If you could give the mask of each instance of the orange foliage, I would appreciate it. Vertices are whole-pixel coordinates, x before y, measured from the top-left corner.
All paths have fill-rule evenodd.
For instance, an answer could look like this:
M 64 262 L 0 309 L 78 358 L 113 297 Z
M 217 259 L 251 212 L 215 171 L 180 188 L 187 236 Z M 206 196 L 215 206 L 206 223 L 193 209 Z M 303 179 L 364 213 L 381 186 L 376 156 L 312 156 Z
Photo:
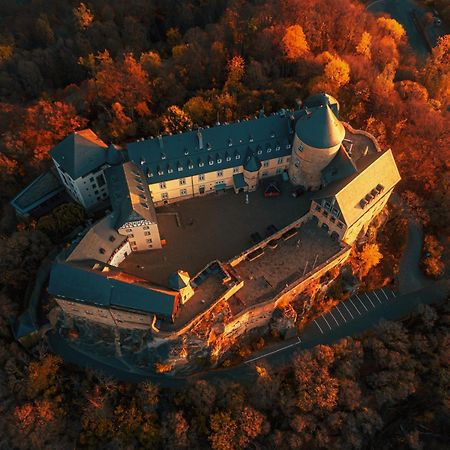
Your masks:
M 34 404 L 28 403 L 16 407 L 14 411 L 14 415 L 19 424 L 21 428 L 28 428 L 32 426 L 35 428 L 52 422 L 55 418 L 54 414 L 52 410 L 52 406 L 50 402 L 46 400 L 36 400 Z
M 25 158 L 29 158 L 31 153 L 34 158 L 39 161 L 48 157 L 48 151 L 59 141 L 60 141 L 70 133 L 83 127 L 87 124 L 87 120 L 77 115 L 75 109 L 70 105 L 66 103 L 57 101 L 53 102 L 46 100 L 39 100 L 34 104 L 26 108 L 22 114 L 22 126 L 12 131 L 6 131 L 3 142 L 10 156 L 16 159 L 22 160 Z
M 285 54 L 287 59 L 292 60 L 296 60 L 303 55 L 309 51 L 309 47 L 304 33 L 302 27 L 299 25 L 294 25 L 287 27 L 286 32 L 282 40 L 283 48 Z

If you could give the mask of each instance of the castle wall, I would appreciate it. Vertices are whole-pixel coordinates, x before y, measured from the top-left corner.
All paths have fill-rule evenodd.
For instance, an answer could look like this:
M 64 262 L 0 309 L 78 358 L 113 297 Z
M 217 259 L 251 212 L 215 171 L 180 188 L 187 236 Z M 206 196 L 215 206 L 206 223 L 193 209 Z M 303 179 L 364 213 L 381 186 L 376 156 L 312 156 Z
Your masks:
M 112 266 L 118 267 L 131 252 L 131 248 L 129 243 L 127 239 L 120 247 L 116 248 L 115 252 L 112 254 L 110 259 L 107 263 Z
M 311 282 L 319 278 L 334 267 L 343 263 L 350 255 L 351 247 L 346 246 L 341 251 L 317 267 L 314 271 L 295 281 L 285 288 L 282 292 L 272 299 L 266 302 L 249 307 L 237 315 L 234 320 L 225 325 L 223 334 L 228 338 L 234 339 L 244 333 L 256 328 L 268 325 L 275 309 L 279 306 L 287 303 L 293 301 L 300 292 Z

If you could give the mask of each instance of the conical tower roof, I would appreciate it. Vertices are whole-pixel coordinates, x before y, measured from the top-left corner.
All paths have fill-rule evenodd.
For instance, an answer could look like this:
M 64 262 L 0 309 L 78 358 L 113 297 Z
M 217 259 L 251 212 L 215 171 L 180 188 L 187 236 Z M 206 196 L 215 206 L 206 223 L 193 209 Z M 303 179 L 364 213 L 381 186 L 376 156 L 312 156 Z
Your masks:
M 244 170 L 245 170 L 249 172 L 256 172 L 260 169 L 261 165 L 261 163 L 259 159 L 255 156 L 253 152 L 247 155 L 247 157 L 246 161 L 244 165 Z
M 296 132 L 301 141 L 310 146 L 316 148 L 329 148 L 340 144 L 344 138 L 345 134 L 345 130 L 342 124 L 335 115 L 328 104 L 312 108 L 305 108 L 302 115 L 297 122 L 296 127 Z

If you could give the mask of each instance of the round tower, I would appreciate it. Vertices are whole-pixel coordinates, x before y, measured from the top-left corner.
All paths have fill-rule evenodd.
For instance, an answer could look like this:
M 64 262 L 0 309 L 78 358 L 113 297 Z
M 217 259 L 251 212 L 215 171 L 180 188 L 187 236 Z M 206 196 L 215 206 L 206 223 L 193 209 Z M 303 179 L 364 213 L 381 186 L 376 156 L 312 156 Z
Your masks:
M 249 153 L 247 157 L 243 167 L 244 169 L 243 173 L 244 179 L 248 186 L 247 191 L 253 191 L 257 188 L 259 179 L 259 170 L 261 167 L 261 163 L 257 157 L 253 153 Z
M 345 135 L 345 129 L 337 117 L 339 107 L 337 101 L 332 97 L 326 94 L 318 94 L 308 98 L 304 103 L 301 114 L 295 126 L 295 133 L 292 148 L 292 155 L 288 171 L 291 182 L 295 185 L 302 185 L 305 189 L 316 190 L 321 187 L 321 172 L 333 159 L 340 147 Z

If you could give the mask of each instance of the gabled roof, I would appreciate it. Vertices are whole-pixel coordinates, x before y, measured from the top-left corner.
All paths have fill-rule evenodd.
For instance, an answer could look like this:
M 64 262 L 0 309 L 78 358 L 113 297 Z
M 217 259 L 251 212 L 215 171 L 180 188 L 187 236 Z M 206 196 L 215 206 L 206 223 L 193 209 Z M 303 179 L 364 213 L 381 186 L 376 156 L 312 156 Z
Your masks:
M 341 144 L 341 146 L 333 159 L 322 171 L 322 179 L 325 186 L 333 182 L 350 176 L 356 173 L 357 169 L 355 165 L 350 157 L 347 152 Z
M 110 214 L 93 225 L 81 239 L 79 242 L 76 242 L 73 250 L 67 258 L 67 261 L 77 261 L 90 259 L 97 260 L 106 263 L 111 257 L 114 252 L 128 237 L 119 234 L 114 227 L 115 225 L 115 220 L 114 215 Z
M 105 307 L 113 307 L 133 310 L 148 313 L 153 313 L 159 316 L 171 317 L 175 311 L 178 297 L 178 293 L 164 288 L 152 285 L 145 280 L 123 272 L 116 268 L 96 261 L 85 261 L 81 262 L 73 262 L 69 264 L 60 262 L 54 263 L 51 270 L 48 290 L 51 295 L 89 304 L 95 304 Z
M 141 169 L 131 162 L 127 162 L 122 165 L 108 168 L 105 172 L 105 175 L 108 186 L 109 194 L 115 220 L 115 227 L 118 229 L 126 223 L 131 221 L 142 220 L 147 220 L 153 223 L 157 222 L 156 213 L 151 195 L 146 181 L 146 177 Z
M 178 271 L 178 272 L 170 274 L 168 280 L 168 284 L 170 288 L 178 291 L 188 286 L 190 281 L 190 277 L 189 276 L 186 272 L 182 271 Z
M 343 125 L 337 118 L 328 104 L 310 108 L 304 108 L 301 115 L 296 124 L 296 132 L 301 141 L 310 146 L 321 149 L 333 147 L 341 143 L 345 136 L 345 130 Z
M 375 202 L 378 195 L 382 196 L 393 188 L 401 180 L 391 149 L 381 153 L 370 154 L 357 160 L 356 162 L 357 172 L 351 176 L 334 182 L 318 193 L 317 199 L 335 197 L 342 214 L 345 223 L 350 226 L 356 222 L 367 210 L 361 205 L 361 201 L 373 191 L 381 187 L 381 191 L 373 197 Z
M 99 167 L 105 163 L 107 154 L 105 150 L 107 146 L 92 130 L 88 129 L 82 131 L 74 132 L 50 150 L 50 155 L 59 165 L 73 180 L 86 175 Z
M 243 165 L 249 148 L 254 151 L 260 145 L 262 152 L 257 156 L 260 161 L 291 155 L 292 132 L 290 124 L 291 116 L 298 117 L 301 112 L 297 111 L 288 114 L 283 111 L 267 117 L 263 117 L 227 124 L 217 125 L 213 127 L 171 135 L 167 135 L 127 144 L 128 157 L 148 176 L 149 184 L 230 168 Z M 208 165 L 208 159 L 210 155 L 213 165 Z M 168 172 L 169 165 L 174 171 Z M 176 170 L 178 166 L 182 167 L 181 171 Z

